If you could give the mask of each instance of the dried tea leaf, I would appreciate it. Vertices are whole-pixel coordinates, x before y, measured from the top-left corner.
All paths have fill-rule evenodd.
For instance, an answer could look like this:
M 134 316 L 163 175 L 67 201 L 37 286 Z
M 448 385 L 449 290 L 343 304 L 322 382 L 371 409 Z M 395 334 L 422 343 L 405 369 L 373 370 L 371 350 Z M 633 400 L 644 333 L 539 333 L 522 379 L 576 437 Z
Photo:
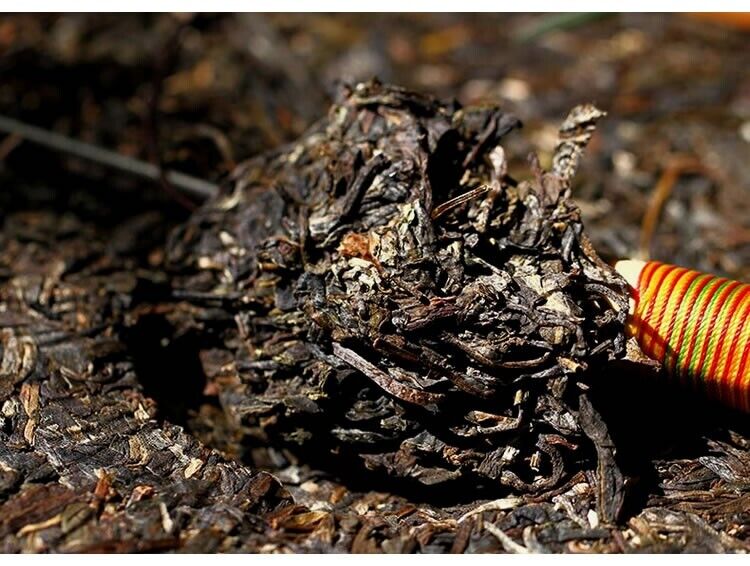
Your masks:
M 212 379 L 224 409 L 257 440 L 317 453 L 350 454 L 371 468 L 431 485 L 462 479 L 534 492 L 551 488 L 577 471 L 581 460 L 564 454 L 581 439 L 572 387 L 592 367 L 623 355 L 627 297 L 623 281 L 597 257 L 584 235 L 578 208 L 570 199 L 570 177 L 601 113 L 591 106 L 576 108 L 564 123 L 553 172 L 545 172 L 533 158 L 530 179 L 517 183 L 508 177 L 503 138 L 521 123 L 496 107 L 461 107 L 372 81 L 345 88 L 325 119 L 290 146 L 240 164 L 227 187 L 172 235 L 167 255 L 176 295 L 191 305 L 171 316 L 175 325 L 219 336 L 236 369 L 232 379 Z M 569 439 L 551 444 L 553 436 Z

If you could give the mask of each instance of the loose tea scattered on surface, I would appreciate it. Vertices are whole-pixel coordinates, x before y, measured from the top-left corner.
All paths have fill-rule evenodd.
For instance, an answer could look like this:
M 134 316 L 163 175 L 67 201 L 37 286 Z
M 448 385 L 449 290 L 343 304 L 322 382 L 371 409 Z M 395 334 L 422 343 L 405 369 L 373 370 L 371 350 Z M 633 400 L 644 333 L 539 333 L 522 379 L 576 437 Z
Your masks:
M 262 514 L 295 506 L 288 492 L 269 474 L 229 462 L 174 424 L 157 422 L 155 402 L 145 396 L 121 332 L 124 315 L 139 303 L 144 288 L 159 284 L 159 272 L 133 271 L 129 259 L 148 241 L 147 232 L 155 229 L 152 215 L 131 223 L 128 230 L 100 239 L 92 227 L 69 212 L 63 218 L 42 212 L 8 214 L 0 240 L 0 262 L 7 268 L 0 291 L 0 511 L 0 552 L 152 552 L 179 549 L 186 551 L 215 551 L 236 548 L 229 535 L 239 537 L 247 548 L 259 549 L 267 538 Z

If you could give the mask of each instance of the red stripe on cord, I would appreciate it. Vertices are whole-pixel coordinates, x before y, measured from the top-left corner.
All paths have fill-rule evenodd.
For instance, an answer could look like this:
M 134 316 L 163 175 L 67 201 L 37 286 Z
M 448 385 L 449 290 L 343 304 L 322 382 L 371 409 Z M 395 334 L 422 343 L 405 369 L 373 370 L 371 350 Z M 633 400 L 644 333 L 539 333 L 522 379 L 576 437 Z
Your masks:
M 715 355 L 708 370 L 708 375 L 714 376 L 714 380 L 719 398 L 724 400 L 727 392 L 724 377 L 731 365 L 731 356 L 727 356 L 723 375 L 716 375 L 719 362 L 722 358 L 721 353 L 727 338 L 728 328 L 731 324 L 734 312 L 750 292 L 750 286 L 745 285 L 739 293 L 737 293 L 732 302 L 728 308 L 728 314 L 724 321 L 724 325 L 720 330 L 720 337 L 716 347 L 717 356 Z M 739 339 L 739 333 L 743 325 L 739 325 L 735 333 L 735 340 Z M 728 343 L 730 348 L 734 345 L 732 341 Z
M 678 321 L 678 315 L 683 305 L 684 300 L 690 289 L 697 279 L 703 275 L 699 272 L 695 271 L 689 271 L 681 277 L 685 278 L 678 282 L 682 284 L 682 291 L 678 299 L 679 303 L 672 311 L 669 316 L 668 323 L 665 330 L 665 336 L 671 337 L 675 330 L 675 326 Z M 672 342 L 671 345 L 675 346 L 677 342 Z M 679 329 L 683 329 L 681 325 Z
M 638 285 L 637 289 L 634 289 L 636 298 L 634 313 L 634 322 L 633 335 L 638 343 L 641 343 L 640 338 L 642 327 L 644 321 L 639 309 L 640 303 L 643 298 L 644 293 L 641 291 L 645 291 L 652 275 L 652 273 L 660 264 L 657 262 L 648 262 L 643 268 L 639 276 Z
M 708 285 L 712 285 L 716 288 L 710 290 L 706 296 L 704 296 L 701 303 L 694 305 L 699 308 L 698 314 L 693 327 L 699 330 L 707 313 L 708 307 L 714 294 L 724 281 L 716 278 L 712 278 L 708 280 Z M 679 368 L 682 379 L 691 385 L 696 385 L 690 370 L 690 362 L 692 358 L 696 344 L 695 335 L 693 335 L 690 340 L 687 346 L 687 350 L 684 359 L 683 368 Z M 689 317 L 684 324 L 691 322 Z M 677 351 L 680 352 L 682 348 Z
M 676 274 L 672 280 L 671 285 L 659 292 L 664 294 L 665 298 L 657 315 L 651 323 L 651 326 L 656 334 L 656 343 L 652 349 L 655 359 L 662 360 L 667 349 L 668 344 L 669 334 L 660 332 L 664 317 L 670 302 L 671 297 L 683 277 L 691 272 L 684 268 L 677 268 L 675 272 Z M 666 283 L 670 275 L 664 278 Z M 676 308 L 671 309 L 676 312 Z M 654 340 L 651 341 L 653 346 Z
M 748 410 L 748 391 L 743 389 L 743 384 L 748 361 L 750 354 L 750 343 L 747 339 L 743 342 L 745 347 L 736 375 L 730 377 L 732 384 L 731 389 L 733 393 L 736 407 Z M 746 305 L 742 320 L 740 325 L 741 329 L 737 341 L 733 344 L 731 354 L 736 355 L 740 354 L 736 352 L 743 344 L 742 336 L 746 328 L 745 324 L 750 324 L 750 305 Z
M 731 343 L 728 359 L 722 379 L 727 381 L 727 387 L 731 397 L 733 406 L 739 407 L 739 402 L 736 389 L 737 381 L 741 379 L 741 374 L 738 367 L 738 372 L 735 376 L 731 374 L 731 370 L 734 364 L 732 362 L 740 345 L 740 338 L 750 316 L 750 305 L 746 306 L 739 325 L 737 327 Z M 750 288 L 745 292 L 750 292 Z
M 672 351 L 672 357 L 669 366 L 674 373 L 679 373 L 679 368 L 676 367 L 678 361 L 679 353 L 682 349 L 684 340 L 686 335 L 686 325 L 683 320 L 683 323 L 679 325 L 679 332 L 677 341 L 674 343 L 674 347 Z M 712 280 L 711 276 L 706 276 L 699 284 L 697 288 L 693 292 L 686 310 L 685 309 L 685 314 L 687 317 L 694 307 L 703 290 Z M 705 274 L 698 274 L 697 277 L 703 276 Z
M 700 354 L 695 367 L 695 376 L 700 377 L 704 387 L 710 392 L 710 381 L 712 381 L 711 374 L 703 372 L 703 367 L 706 362 L 706 357 L 709 355 L 708 350 L 710 343 L 710 339 L 706 333 L 703 337 Z M 731 292 L 739 286 L 739 282 L 734 281 L 722 290 L 721 295 L 714 299 L 714 302 L 708 326 L 708 332 L 712 331 L 722 307 Z M 713 349 L 714 358 L 718 357 L 719 349 Z M 727 279 L 720 279 L 722 286 L 727 283 Z
M 646 310 L 642 315 L 642 321 L 649 326 L 649 330 L 646 334 L 640 333 L 638 337 L 638 341 L 647 354 L 651 354 L 651 346 L 653 342 L 653 335 L 655 331 L 651 322 L 652 313 L 655 303 L 655 298 L 658 294 L 659 290 L 667 275 L 678 268 L 674 266 L 659 263 L 657 269 L 663 267 L 656 279 L 648 282 L 649 287 L 645 290 L 647 291 L 652 287 L 654 290 L 648 298 L 648 303 L 646 306 Z
M 741 390 L 742 383 L 746 369 L 748 361 L 750 358 L 750 347 L 746 347 L 742 355 L 742 359 L 737 373 L 736 380 L 739 380 L 740 389 L 738 392 L 741 397 L 736 406 L 745 410 L 750 409 L 748 405 L 748 392 Z

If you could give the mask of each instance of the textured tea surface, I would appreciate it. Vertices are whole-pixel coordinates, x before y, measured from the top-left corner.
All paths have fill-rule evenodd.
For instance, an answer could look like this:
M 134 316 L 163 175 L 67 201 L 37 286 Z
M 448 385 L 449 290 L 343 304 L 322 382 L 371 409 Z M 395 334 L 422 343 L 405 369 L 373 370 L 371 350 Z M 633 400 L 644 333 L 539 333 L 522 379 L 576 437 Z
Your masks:
M 543 172 L 533 160 L 534 178 L 518 183 L 508 176 L 502 138 L 520 124 L 516 118 L 491 107 L 462 109 L 377 83 L 362 83 L 342 93 L 343 99 L 329 110 L 329 118 L 288 148 L 241 165 L 223 194 L 208 203 L 171 237 L 168 259 L 176 295 L 190 304 L 187 324 L 222 340 L 225 346 L 205 351 L 203 358 L 226 411 L 254 435 L 271 443 L 359 456 L 367 467 L 433 485 L 460 479 L 475 479 L 525 492 L 553 488 L 578 469 L 587 449 L 578 419 L 578 380 L 589 368 L 622 354 L 626 293 L 616 274 L 597 258 L 584 238 L 578 210 L 569 198 L 569 179 L 580 147 L 561 142 L 554 173 Z M 583 144 L 599 113 L 585 107 L 570 117 L 565 134 Z

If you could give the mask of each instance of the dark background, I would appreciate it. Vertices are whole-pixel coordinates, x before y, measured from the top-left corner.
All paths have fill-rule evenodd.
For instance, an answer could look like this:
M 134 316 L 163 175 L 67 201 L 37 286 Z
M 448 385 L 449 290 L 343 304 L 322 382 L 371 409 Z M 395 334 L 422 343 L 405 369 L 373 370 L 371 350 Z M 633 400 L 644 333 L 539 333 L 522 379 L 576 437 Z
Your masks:
M 716 18 L 678 15 L 525 14 L 301 15 L 8 15 L 0 19 L 0 113 L 212 180 L 219 180 L 238 161 L 293 139 L 325 111 L 338 81 L 355 81 L 373 77 L 468 103 L 494 102 L 516 113 L 525 122 L 525 134 L 517 136 L 513 156 L 537 150 L 544 165 L 549 161 L 557 126 L 572 105 L 591 100 L 609 113 L 585 160 L 577 194 L 596 245 L 608 258 L 646 255 L 741 278 L 750 278 L 750 84 L 747 16 Z M 60 186 L 60 171 L 52 165 L 111 179 L 113 174 L 6 141 L 0 154 L 4 172 L 28 183 L 52 175 Z M 664 207 L 649 205 L 661 178 Z M 140 184 L 135 189 L 143 200 L 161 188 Z M 641 234 L 644 214 L 650 206 L 655 222 Z M 35 167 L 44 154 L 45 168 Z

